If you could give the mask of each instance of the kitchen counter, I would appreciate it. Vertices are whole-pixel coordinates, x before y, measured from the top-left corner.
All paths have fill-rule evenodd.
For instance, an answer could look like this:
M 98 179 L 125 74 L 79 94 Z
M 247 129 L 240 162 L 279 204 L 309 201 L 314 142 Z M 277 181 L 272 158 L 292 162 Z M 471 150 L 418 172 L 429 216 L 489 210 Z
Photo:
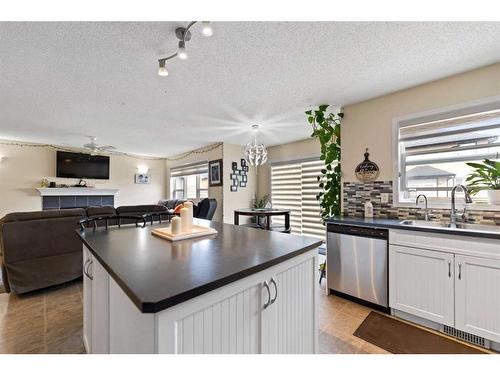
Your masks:
M 327 219 L 327 223 L 343 225 L 349 225 L 376 228 L 381 228 L 428 232 L 475 237 L 496 239 L 500 239 L 500 227 L 491 224 L 492 231 L 484 230 L 484 227 L 488 228 L 488 225 L 481 225 L 481 229 L 471 229 L 434 226 L 427 226 L 422 220 L 421 223 L 412 225 L 402 224 L 404 220 L 400 219 L 370 218 L 344 217 L 342 216 L 337 216 Z
M 311 238 L 195 219 L 196 224 L 215 228 L 218 233 L 209 236 L 172 242 L 152 235 L 152 228 L 165 227 L 171 224 L 159 224 L 142 228 L 133 226 L 117 228 L 77 231 L 83 243 L 83 340 L 88 353 L 212 353 L 216 354 L 227 353 L 253 354 L 262 353 L 316 353 L 318 348 L 316 275 L 318 267 L 317 248 L 322 242 Z M 284 330 L 277 330 L 277 321 L 284 326 Z
M 198 220 L 198 224 L 209 226 L 217 230 L 218 234 L 214 236 L 173 242 L 151 235 L 151 226 L 143 228 L 130 227 L 114 228 L 94 231 L 90 229 L 78 232 L 85 245 L 138 308 L 144 313 L 155 313 L 263 270 L 319 246 L 322 242 L 310 238 L 202 220 Z

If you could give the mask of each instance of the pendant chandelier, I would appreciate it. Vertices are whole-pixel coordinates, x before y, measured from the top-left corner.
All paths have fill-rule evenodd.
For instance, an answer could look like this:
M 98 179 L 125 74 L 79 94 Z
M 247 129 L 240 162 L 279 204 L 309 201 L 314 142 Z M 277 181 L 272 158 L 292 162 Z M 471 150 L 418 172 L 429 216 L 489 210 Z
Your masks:
M 259 166 L 265 164 L 267 160 L 267 149 L 265 145 L 257 142 L 257 133 L 260 125 L 252 125 L 252 129 L 254 133 L 254 139 L 247 144 L 245 150 L 245 157 L 248 163 L 253 166 Z

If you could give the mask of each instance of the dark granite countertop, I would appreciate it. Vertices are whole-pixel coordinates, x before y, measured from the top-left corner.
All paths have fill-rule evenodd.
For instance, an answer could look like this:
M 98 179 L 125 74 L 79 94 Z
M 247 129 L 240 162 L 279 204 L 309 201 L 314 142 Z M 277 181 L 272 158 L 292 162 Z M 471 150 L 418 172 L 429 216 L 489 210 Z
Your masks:
M 168 226 L 164 224 L 138 228 L 134 226 L 118 228 L 78 231 L 81 238 L 84 243 L 138 308 L 144 313 L 155 313 L 263 270 L 319 246 L 322 242 L 311 238 L 202 220 L 198 220 L 199 225 L 206 225 L 216 229 L 219 234 L 208 237 L 171 242 L 152 235 L 150 229 Z
M 360 226 L 374 228 L 387 228 L 438 233 L 485 238 L 500 239 L 500 227 L 493 225 L 468 225 L 472 228 L 456 228 L 441 226 L 435 226 L 432 224 L 425 223 L 419 220 L 420 223 L 416 225 L 408 225 L 402 224 L 402 219 L 368 218 L 346 217 L 337 216 L 327 219 L 327 223 L 334 224 Z

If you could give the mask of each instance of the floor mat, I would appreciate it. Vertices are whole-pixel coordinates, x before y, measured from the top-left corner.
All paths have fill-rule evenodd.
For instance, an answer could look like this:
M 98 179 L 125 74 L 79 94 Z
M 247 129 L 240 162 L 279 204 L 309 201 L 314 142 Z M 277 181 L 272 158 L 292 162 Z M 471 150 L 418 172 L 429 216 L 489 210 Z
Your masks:
M 472 346 L 441 335 L 430 332 L 426 330 L 385 315 L 375 312 L 371 312 L 354 333 L 354 336 L 358 337 L 368 342 L 395 354 L 487 354 L 488 352 Z

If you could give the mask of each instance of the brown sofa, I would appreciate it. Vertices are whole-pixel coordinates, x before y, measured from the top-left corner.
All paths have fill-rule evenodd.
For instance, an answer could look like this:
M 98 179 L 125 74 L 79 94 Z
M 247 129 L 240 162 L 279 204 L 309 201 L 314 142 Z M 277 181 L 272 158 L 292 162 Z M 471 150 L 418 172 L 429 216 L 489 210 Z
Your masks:
M 19 294 L 69 281 L 82 276 L 82 244 L 75 231 L 78 226 L 78 222 L 86 216 L 85 209 L 62 209 L 60 210 L 10 213 L 0 220 L 0 259 L 2 266 L 2 277 L 6 291 L 12 291 Z

